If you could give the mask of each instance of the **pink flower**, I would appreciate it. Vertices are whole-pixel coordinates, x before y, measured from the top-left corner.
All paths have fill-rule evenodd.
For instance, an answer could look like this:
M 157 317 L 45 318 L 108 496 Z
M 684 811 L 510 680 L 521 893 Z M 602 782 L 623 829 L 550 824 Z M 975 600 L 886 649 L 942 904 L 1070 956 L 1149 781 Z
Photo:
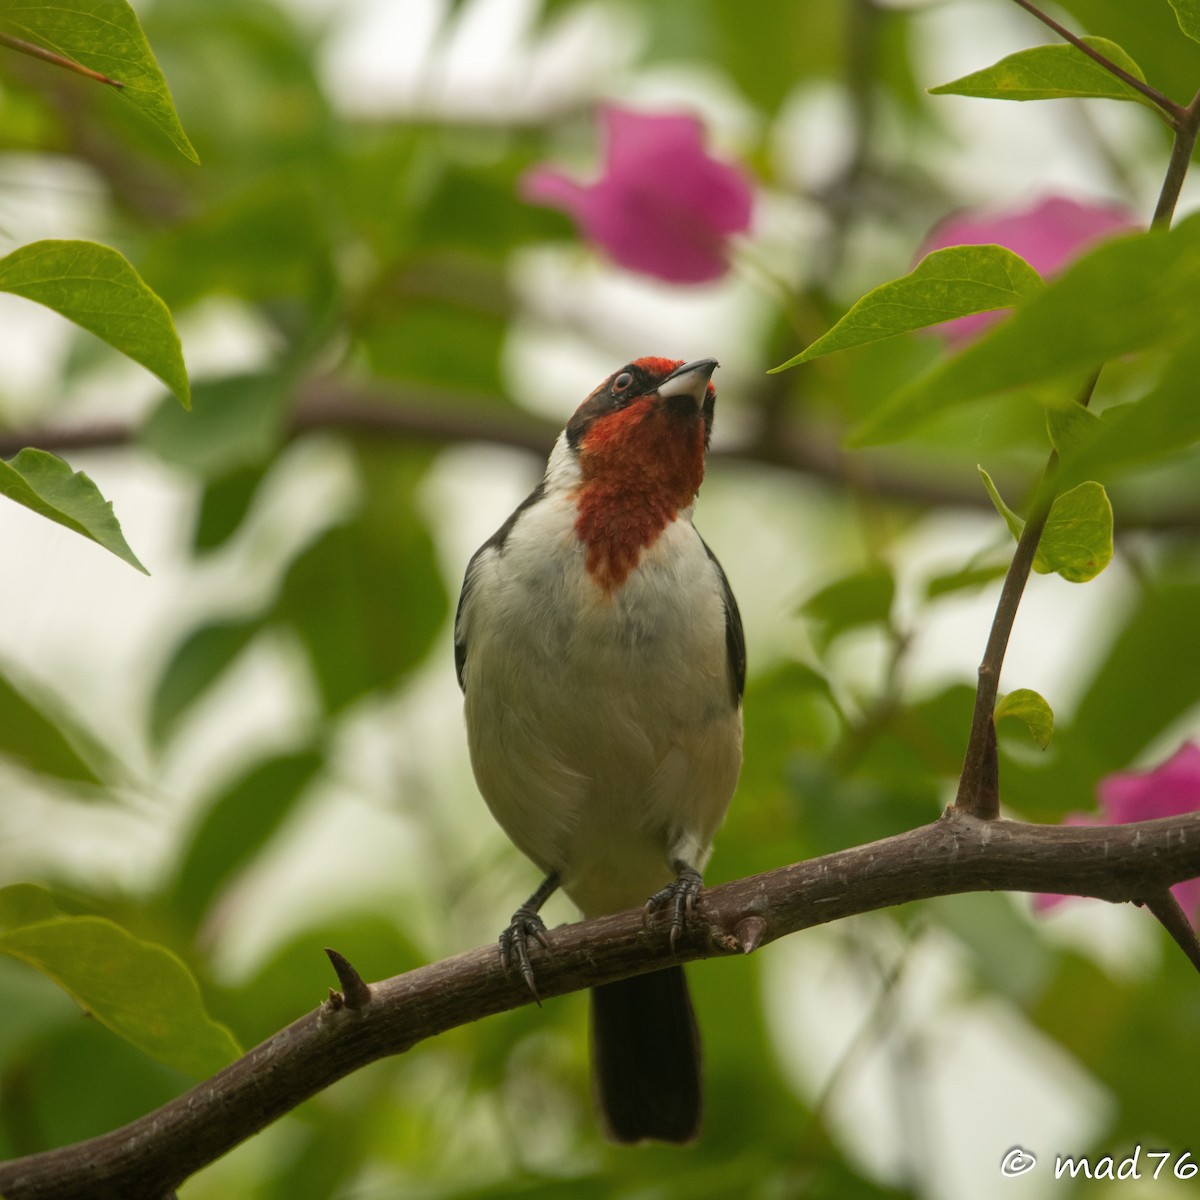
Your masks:
M 574 219 L 585 237 L 621 266 L 674 283 L 702 283 L 720 278 L 728 268 L 728 238 L 750 226 L 753 188 L 741 169 L 710 157 L 704 150 L 702 124 L 694 117 L 681 113 L 653 115 L 610 106 L 601 110 L 606 132 L 606 159 L 603 175 L 593 183 L 582 184 L 545 165 L 527 171 L 521 182 L 521 194 L 526 201 L 566 210 Z
M 998 244 L 1017 252 L 1044 277 L 1052 275 L 1095 243 L 1119 232 L 1138 227 L 1139 222 L 1131 211 L 1114 204 L 1083 203 L 1060 196 L 1049 196 L 1016 213 L 975 216 L 961 214 L 952 216 L 935 227 L 922 245 L 919 256 L 951 245 Z M 968 340 L 1003 315 L 1003 310 L 962 317 L 939 326 L 939 331 L 956 343 Z
M 1073 813 L 1064 817 L 1063 824 L 1123 824 L 1192 812 L 1200 809 L 1200 745 L 1188 741 L 1164 764 L 1146 773 L 1116 773 L 1101 780 L 1097 788 L 1100 805 L 1099 821 L 1095 814 Z M 1184 911 L 1193 919 L 1200 910 L 1200 878 L 1178 883 L 1171 889 Z M 1034 908 L 1041 911 L 1068 897 L 1054 894 L 1035 895 Z

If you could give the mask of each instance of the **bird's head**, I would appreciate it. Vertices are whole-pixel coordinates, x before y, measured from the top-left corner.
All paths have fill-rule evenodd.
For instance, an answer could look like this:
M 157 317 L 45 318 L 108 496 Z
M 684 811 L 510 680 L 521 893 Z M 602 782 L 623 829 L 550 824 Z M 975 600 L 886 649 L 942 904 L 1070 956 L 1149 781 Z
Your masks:
M 584 485 L 615 478 L 637 491 L 666 489 L 676 507 L 690 504 L 703 479 L 704 457 L 710 437 L 716 393 L 710 377 L 718 364 L 713 358 L 686 362 L 656 357 L 642 357 L 613 373 L 581 404 L 566 427 L 566 442 L 577 455 Z
M 578 461 L 578 482 L 575 495 L 579 513 L 577 531 L 588 546 L 588 566 L 608 590 L 623 581 L 643 551 L 680 512 L 692 505 L 703 479 L 705 454 L 710 436 L 716 393 L 710 377 L 718 364 L 713 358 L 689 362 L 644 356 L 613 373 L 579 407 L 565 429 L 565 445 Z
M 714 358 L 687 362 L 657 357 L 643 357 L 632 362 L 612 374 L 589 395 L 576 411 L 566 428 L 568 440 L 577 451 L 584 451 L 598 440 L 634 435 L 648 418 L 657 415 L 673 418 L 676 428 L 685 435 L 702 426 L 704 448 L 710 436 L 716 392 L 710 376 L 719 364 Z

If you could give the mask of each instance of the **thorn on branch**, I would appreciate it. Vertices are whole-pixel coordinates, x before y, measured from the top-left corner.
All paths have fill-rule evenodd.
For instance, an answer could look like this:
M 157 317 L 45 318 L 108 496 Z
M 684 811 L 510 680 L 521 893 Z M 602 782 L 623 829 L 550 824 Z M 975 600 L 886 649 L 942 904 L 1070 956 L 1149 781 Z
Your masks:
M 1195 967 L 1200 972 L 1200 941 L 1195 930 L 1170 889 L 1149 895 L 1143 899 L 1135 902 L 1147 908 L 1167 930 Z
M 326 947 L 325 951 L 338 977 L 342 990 L 340 994 L 330 989 L 330 1003 L 334 1008 L 343 1007 L 356 1011 L 364 1007 L 370 1002 L 372 995 L 371 990 L 350 962 L 336 950 Z
M 752 915 L 741 919 L 735 928 L 735 932 L 739 948 L 743 954 L 750 954 L 760 946 L 767 930 L 767 922 L 762 916 Z

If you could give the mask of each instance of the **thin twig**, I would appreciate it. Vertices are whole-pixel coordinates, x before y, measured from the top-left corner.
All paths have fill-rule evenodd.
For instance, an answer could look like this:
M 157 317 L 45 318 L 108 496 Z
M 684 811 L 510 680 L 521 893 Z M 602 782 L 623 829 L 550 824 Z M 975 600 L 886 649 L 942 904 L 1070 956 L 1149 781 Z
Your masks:
M 1023 529 L 1000 596 L 979 672 L 972 722 L 955 805 L 981 818 L 998 815 L 998 768 L 994 754 L 990 754 L 990 741 L 994 741 L 993 716 L 1001 671 L 1011 630 L 1054 496 L 1053 481 L 1057 466 L 1057 455 L 1052 451 L 1029 517 Z M 1014 1 L 1071 43 L 1156 102 L 1171 114 L 1174 139 L 1170 158 L 1151 226 L 1162 229 L 1170 224 L 1200 127 L 1200 91 L 1186 110 L 1122 71 L 1026 0 Z M 1088 405 L 1099 375 L 1091 377 L 1078 402 Z
M 1011 632 L 1054 498 L 1058 456 L 1052 451 L 1005 578 L 979 669 L 972 721 L 955 803 L 957 807 L 983 819 L 992 819 L 999 815 L 998 758 L 996 752 L 993 719 L 1001 672 Z M 1080 406 L 1087 408 L 1099 377 L 1097 371 L 1089 378 L 1078 399 Z
M 117 89 L 123 89 L 125 84 L 91 69 L 71 59 L 37 45 L 4 33 L 0 33 L 0 44 L 21 53 L 38 58 L 70 71 Z
M 1013 1 L 1111 74 L 1144 96 L 1165 113 L 1174 128 L 1184 119 L 1185 111 L 1183 107 L 1149 84 L 1126 71 L 1041 10 L 1029 0 L 1015 0 Z
M 1170 224 L 1190 163 L 1200 124 L 1200 90 L 1182 113 L 1182 118 L 1176 125 L 1168 167 L 1156 206 L 1152 222 L 1153 228 L 1165 228 Z

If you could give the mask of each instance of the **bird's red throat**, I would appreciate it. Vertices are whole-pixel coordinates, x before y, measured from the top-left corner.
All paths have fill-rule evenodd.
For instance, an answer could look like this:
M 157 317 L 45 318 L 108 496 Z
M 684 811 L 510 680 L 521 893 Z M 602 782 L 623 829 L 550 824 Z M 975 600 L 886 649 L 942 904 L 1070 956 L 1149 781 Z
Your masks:
M 680 414 L 654 398 L 647 397 L 593 424 L 579 448 L 582 480 L 575 494 L 578 512 L 575 529 L 586 548 L 586 570 L 600 588 L 609 595 L 624 582 L 641 557 L 682 510 L 693 502 L 704 476 L 704 426 L 700 415 Z

